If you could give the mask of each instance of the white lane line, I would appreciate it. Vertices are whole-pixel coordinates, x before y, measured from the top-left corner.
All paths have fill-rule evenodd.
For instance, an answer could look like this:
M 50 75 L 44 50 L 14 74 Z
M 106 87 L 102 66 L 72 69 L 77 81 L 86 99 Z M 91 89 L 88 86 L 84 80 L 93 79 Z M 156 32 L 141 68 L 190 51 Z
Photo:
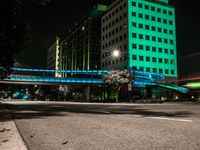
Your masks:
M 166 120 L 174 121 L 187 122 L 192 122 L 192 120 L 182 119 L 176 119 L 163 117 L 147 117 L 145 118 L 153 119 Z

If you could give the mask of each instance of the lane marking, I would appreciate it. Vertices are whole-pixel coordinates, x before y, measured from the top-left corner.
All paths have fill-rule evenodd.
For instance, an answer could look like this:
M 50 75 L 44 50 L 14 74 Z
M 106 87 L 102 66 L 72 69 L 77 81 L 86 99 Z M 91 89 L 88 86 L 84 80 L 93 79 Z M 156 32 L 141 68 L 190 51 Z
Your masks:
M 145 118 L 154 119 L 165 120 L 174 121 L 187 122 L 192 122 L 192 120 L 182 119 L 166 118 L 167 117 L 147 117 Z

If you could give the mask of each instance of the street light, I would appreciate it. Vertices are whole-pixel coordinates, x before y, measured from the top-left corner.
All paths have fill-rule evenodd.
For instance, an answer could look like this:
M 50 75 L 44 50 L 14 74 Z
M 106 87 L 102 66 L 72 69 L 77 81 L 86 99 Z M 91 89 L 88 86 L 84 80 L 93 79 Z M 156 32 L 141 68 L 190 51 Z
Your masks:
M 119 50 L 115 49 L 114 51 L 113 49 L 112 55 L 115 57 L 119 57 L 120 53 Z

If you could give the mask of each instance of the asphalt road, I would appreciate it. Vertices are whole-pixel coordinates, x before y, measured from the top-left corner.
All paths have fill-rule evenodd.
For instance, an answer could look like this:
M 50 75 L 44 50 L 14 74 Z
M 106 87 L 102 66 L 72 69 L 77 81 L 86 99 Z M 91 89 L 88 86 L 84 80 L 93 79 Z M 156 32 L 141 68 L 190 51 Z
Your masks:
M 200 104 L 183 103 L 179 104 L 175 103 L 153 104 L 97 104 L 57 102 L 7 102 L 7 107 L 11 112 L 12 116 L 15 120 L 18 128 L 26 144 L 30 150 L 200 150 Z

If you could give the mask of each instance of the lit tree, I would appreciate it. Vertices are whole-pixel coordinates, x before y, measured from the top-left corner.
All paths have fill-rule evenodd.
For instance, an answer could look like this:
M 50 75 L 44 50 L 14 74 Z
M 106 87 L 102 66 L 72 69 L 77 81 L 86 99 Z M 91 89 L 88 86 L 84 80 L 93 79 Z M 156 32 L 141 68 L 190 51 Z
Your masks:
M 124 70 L 116 69 L 117 70 L 113 70 L 108 73 L 108 74 L 103 76 L 104 83 L 107 84 L 107 85 L 112 87 L 112 88 L 117 90 L 119 94 L 119 90 L 120 91 L 122 85 L 130 83 L 133 79 L 134 81 L 134 76 L 129 70 L 125 69 Z

